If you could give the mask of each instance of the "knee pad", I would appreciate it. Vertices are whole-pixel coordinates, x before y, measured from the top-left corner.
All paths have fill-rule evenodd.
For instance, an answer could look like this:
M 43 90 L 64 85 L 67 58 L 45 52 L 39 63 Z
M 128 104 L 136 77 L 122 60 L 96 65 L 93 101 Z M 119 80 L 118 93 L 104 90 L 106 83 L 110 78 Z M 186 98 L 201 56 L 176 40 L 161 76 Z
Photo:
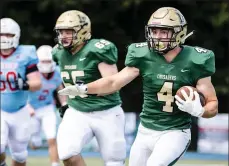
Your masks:
M 65 147 L 62 146 L 60 147 L 61 146 L 57 144 L 57 149 L 58 155 L 60 160 L 65 160 L 71 158 L 73 156 L 79 155 L 80 153 L 81 152 L 77 152 L 74 147 L 67 146 Z
M 27 151 L 19 152 L 13 152 L 12 155 L 12 159 L 20 163 L 24 163 L 26 160 L 28 155 L 28 151 L 26 150 Z
M 32 135 L 31 140 L 30 142 L 32 146 L 37 147 L 41 147 L 42 145 L 42 139 L 39 137 L 33 137 Z
M 58 155 L 60 160 L 64 160 L 68 159 L 73 156 L 77 155 L 81 152 L 82 148 L 82 144 L 81 146 L 79 141 L 76 141 L 75 143 L 75 139 L 71 138 L 71 136 L 69 136 L 64 132 L 61 131 L 65 128 L 61 128 L 64 126 L 60 126 L 58 130 L 59 130 L 56 141 L 57 143 L 57 147 Z M 65 116 L 66 118 L 66 115 Z
M 66 160 L 74 156 L 80 155 L 80 153 L 67 153 L 59 155 L 61 154 L 58 152 L 59 158 L 61 160 Z
M 125 166 L 125 161 L 109 161 L 105 163 L 105 166 Z
M 112 145 L 112 146 L 107 147 L 106 152 L 103 156 L 104 161 L 109 163 L 108 161 L 117 161 L 121 162 L 125 161 L 126 157 L 126 144 L 125 140 L 116 140 Z M 114 162 L 110 162 L 112 163 Z

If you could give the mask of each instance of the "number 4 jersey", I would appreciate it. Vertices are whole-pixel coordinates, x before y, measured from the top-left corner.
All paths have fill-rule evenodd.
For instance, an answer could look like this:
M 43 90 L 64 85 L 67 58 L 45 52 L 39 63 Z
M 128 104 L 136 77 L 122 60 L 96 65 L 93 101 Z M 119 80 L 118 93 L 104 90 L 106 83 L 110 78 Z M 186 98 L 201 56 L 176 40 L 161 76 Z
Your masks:
M 101 75 L 98 68 L 98 64 L 102 62 L 109 64 L 116 64 L 118 58 L 117 55 L 117 49 L 114 44 L 106 40 L 102 39 L 101 40 L 97 39 L 90 39 L 87 43 L 81 50 L 74 55 L 70 54 L 66 49 L 59 47 L 53 49 L 53 59 L 59 64 L 61 72 L 61 76 L 63 80 L 65 86 L 74 85 L 78 79 L 85 82 L 83 83 L 89 83 L 101 78 Z M 112 94 L 103 96 L 90 95 L 86 98 L 82 98 L 78 96 L 74 97 L 75 96 L 69 96 L 68 104 L 77 110 L 84 112 L 99 111 L 105 110 L 113 107 L 122 103 L 118 92 Z
M 197 47 L 182 46 L 182 50 L 173 61 L 169 63 L 165 60 L 164 56 L 158 54 L 148 49 L 147 43 L 137 43 L 129 46 L 127 55 L 125 63 L 126 66 L 135 67 L 139 69 L 143 82 L 143 91 L 144 97 L 143 110 L 140 116 L 142 125 L 148 128 L 156 130 L 186 129 L 190 128 L 191 120 L 191 115 L 187 113 L 180 111 L 176 105 L 174 96 L 179 88 L 183 86 L 189 85 L 195 87 L 198 80 L 205 77 L 211 76 L 215 71 L 215 67 L 214 54 L 212 51 Z
M 22 45 L 18 46 L 14 53 L 8 57 L 4 58 L 5 57 L 1 56 L 1 69 L 0 73 L 1 87 L 0 86 L 1 94 L 1 110 L 8 112 L 15 112 L 19 110 L 24 106 L 26 105 L 28 96 L 28 92 L 26 91 L 18 90 L 15 86 L 15 82 L 19 74 L 25 81 L 26 79 L 26 75 L 34 70 L 38 61 L 36 54 L 36 50 L 35 46 L 31 46 Z

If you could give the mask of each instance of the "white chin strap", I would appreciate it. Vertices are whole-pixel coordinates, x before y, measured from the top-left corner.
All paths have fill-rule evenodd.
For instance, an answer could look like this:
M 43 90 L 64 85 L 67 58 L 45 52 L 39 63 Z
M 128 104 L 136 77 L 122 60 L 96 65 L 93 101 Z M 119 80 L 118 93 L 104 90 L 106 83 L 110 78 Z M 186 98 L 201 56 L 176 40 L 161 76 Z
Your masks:
M 194 30 L 187 35 L 181 40 L 181 43 L 184 44 L 185 40 L 189 37 L 194 34 Z
M 54 71 L 56 66 L 56 64 L 57 63 L 53 62 L 49 64 L 47 64 L 41 63 L 39 62 L 37 65 L 39 72 L 44 73 L 50 73 Z

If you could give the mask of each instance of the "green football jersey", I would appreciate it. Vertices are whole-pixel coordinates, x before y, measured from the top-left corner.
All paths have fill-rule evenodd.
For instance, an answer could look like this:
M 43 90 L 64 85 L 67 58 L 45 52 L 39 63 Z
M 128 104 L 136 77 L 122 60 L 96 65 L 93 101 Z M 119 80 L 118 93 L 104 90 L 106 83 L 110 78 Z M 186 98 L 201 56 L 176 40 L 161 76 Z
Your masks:
M 175 103 L 175 99 L 174 97 L 178 89 L 183 86 L 196 86 L 197 81 L 202 78 L 210 76 L 215 72 L 215 68 L 214 53 L 211 51 L 200 47 L 182 46 L 182 51 L 174 58 L 172 62 L 168 63 L 163 56 L 155 52 L 149 50 L 147 43 L 134 43 L 129 46 L 127 55 L 125 63 L 126 66 L 135 67 L 139 69 L 143 82 L 143 91 L 144 97 L 143 110 L 140 115 L 140 119 L 143 126 L 151 129 L 158 130 L 186 129 L 191 127 L 191 115 L 182 111 L 180 111 Z
M 96 80 L 102 77 L 99 71 L 98 66 L 99 63 L 104 62 L 108 64 L 115 64 L 118 58 L 117 55 L 117 49 L 115 45 L 111 42 L 103 39 L 90 39 L 87 43 L 81 50 L 74 55 L 70 53 L 65 49 L 59 46 L 59 47 L 54 48 L 52 52 L 54 61 L 57 62 L 60 67 L 62 80 L 65 86 L 74 85 L 77 79 L 78 80 L 84 81 L 85 84 Z M 121 104 L 121 100 L 118 92 L 112 94 L 103 96 L 90 95 L 86 98 L 82 98 L 78 96 L 74 97 L 69 95 L 68 104 L 69 105 L 77 110 L 84 112 L 100 111 L 108 109 Z

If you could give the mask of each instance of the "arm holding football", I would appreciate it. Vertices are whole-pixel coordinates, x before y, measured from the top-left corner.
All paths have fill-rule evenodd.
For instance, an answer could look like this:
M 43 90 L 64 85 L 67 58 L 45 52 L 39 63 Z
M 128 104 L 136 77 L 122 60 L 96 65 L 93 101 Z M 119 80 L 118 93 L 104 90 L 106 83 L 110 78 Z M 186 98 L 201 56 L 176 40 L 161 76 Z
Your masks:
M 197 90 L 203 94 L 205 98 L 206 102 L 205 107 L 204 105 L 204 110 L 205 110 L 203 115 L 201 116 L 204 118 L 211 118 L 215 116 L 218 112 L 218 101 L 214 87 L 212 84 L 211 79 L 211 77 L 207 77 L 205 78 L 199 79 L 196 86 Z

